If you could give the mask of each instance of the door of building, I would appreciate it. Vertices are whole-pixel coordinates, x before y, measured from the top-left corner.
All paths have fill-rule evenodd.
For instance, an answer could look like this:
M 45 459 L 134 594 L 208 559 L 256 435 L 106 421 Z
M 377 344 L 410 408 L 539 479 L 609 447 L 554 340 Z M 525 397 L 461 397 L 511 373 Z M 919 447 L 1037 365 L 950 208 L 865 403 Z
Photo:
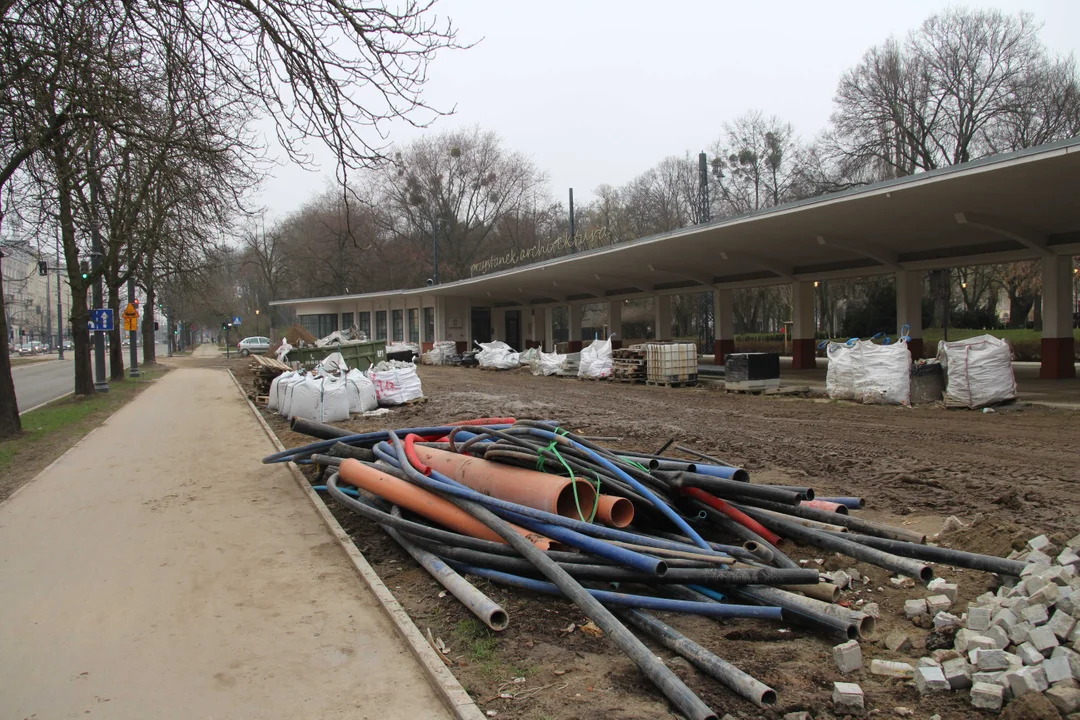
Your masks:
M 522 344 L 521 329 L 521 310 L 509 310 L 505 312 L 505 342 L 517 351 L 521 352 L 525 349 Z
M 490 308 L 482 307 L 473 307 L 471 310 L 471 341 L 486 343 L 491 341 L 491 331 L 492 333 Z M 475 350 L 475 344 L 471 347 Z

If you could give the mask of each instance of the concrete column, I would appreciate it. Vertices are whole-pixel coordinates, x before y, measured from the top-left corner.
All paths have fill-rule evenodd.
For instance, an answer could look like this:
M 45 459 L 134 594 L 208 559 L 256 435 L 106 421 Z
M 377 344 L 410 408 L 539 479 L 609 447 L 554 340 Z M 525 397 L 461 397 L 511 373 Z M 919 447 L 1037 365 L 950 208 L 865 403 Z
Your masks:
M 793 323 L 792 346 L 792 370 L 806 369 L 816 368 L 814 313 L 815 298 L 813 282 L 797 281 L 792 284 L 792 313 Z
M 622 314 L 623 300 L 608 300 L 608 332 L 616 336 L 612 341 L 612 348 L 615 349 L 621 348 L 623 344 L 622 321 Z
M 505 331 L 505 309 L 500 309 L 492 308 L 491 312 L 492 334 L 492 339 L 506 342 Z
M 1074 359 L 1075 345 L 1072 329 L 1072 257 L 1067 255 L 1055 255 L 1043 258 L 1042 274 L 1043 288 L 1043 326 L 1041 347 L 1042 355 L 1040 377 L 1046 379 L 1076 378 Z
M 714 364 L 723 366 L 727 355 L 734 352 L 734 340 L 733 305 L 732 290 L 715 289 L 714 294 Z
M 922 357 L 924 352 L 921 303 L 922 299 L 922 271 L 901 270 L 896 272 L 895 279 L 897 302 L 897 334 L 905 325 L 909 325 L 909 350 L 913 361 Z
M 542 350 L 546 347 L 547 337 L 547 331 L 549 324 L 548 316 L 549 312 L 547 308 L 533 308 L 531 312 L 531 324 L 529 330 L 529 340 L 536 346 Z
M 581 315 L 582 309 L 580 305 L 571 305 L 567 305 L 569 320 L 569 333 L 568 352 L 578 352 L 582 349 L 581 328 Z
M 654 298 L 654 326 L 653 335 L 655 340 L 663 340 L 671 337 L 671 295 L 656 295 Z

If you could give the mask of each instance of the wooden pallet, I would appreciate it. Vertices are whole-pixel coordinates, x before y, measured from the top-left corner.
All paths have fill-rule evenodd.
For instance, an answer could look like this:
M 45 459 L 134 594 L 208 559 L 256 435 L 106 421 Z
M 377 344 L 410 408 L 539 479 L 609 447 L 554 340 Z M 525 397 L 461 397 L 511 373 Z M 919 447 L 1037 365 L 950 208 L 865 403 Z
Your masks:
M 675 388 L 690 387 L 698 385 L 698 381 L 696 380 L 672 381 L 659 381 L 647 380 L 646 383 L 649 386 Z
M 616 382 L 630 384 L 644 384 L 646 381 L 645 377 L 629 377 L 612 375 L 611 381 Z

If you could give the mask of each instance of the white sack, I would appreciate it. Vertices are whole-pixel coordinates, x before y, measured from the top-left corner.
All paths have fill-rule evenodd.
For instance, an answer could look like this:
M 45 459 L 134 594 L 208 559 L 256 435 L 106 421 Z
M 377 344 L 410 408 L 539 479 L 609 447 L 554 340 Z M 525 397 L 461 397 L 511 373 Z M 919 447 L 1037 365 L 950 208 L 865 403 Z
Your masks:
M 905 341 L 887 345 L 878 345 L 868 341 L 859 343 L 854 350 L 858 365 L 854 381 L 854 390 L 855 400 L 867 404 L 879 404 L 910 405 L 910 382 L 911 356 Z
M 1012 363 L 1012 352 L 1007 342 L 990 335 L 983 335 L 969 339 L 951 342 L 939 341 L 937 357 L 946 374 L 945 404 L 973 408 L 978 408 L 1014 399 L 1017 395 Z
M 606 340 L 595 340 L 587 347 L 582 350 L 579 362 L 578 377 L 603 378 L 612 375 L 613 357 L 610 338 Z
M 283 340 L 281 345 L 276 352 L 276 357 L 279 362 L 285 362 L 285 357 L 287 356 L 288 352 L 292 350 L 293 346 L 289 344 L 287 340 Z
M 539 363 L 534 367 L 532 371 L 534 375 L 541 375 L 548 376 L 553 375 L 561 370 L 566 359 L 566 354 L 550 353 L 545 353 L 541 352 Z
M 278 387 L 279 406 L 278 410 L 281 415 L 285 417 L 290 417 L 291 404 L 295 387 L 304 381 L 306 375 L 297 372 L 293 372 L 291 377 L 281 382 Z
M 374 385 L 379 405 L 385 406 L 398 405 L 423 396 L 421 384 L 414 365 L 410 363 L 381 363 L 368 371 L 367 375 Z M 388 366 L 385 370 L 378 368 Z
M 540 360 L 541 352 L 539 348 L 533 347 L 519 354 L 518 362 L 522 366 L 527 366 L 532 370 L 533 374 L 537 374 L 537 370 Z
M 421 356 L 421 360 L 423 364 L 432 365 L 443 365 L 448 364 L 450 357 L 456 354 L 456 343 L 453 341 L 440 341 L 433 343 L 432 349 Z
M 271 383 L 268 395 L 268 409 L 272 411 L 276 411 L 280 409 L 281 395 L 279 392 L 282 382 L 290 380 L 298 374 L 294 371 L 289 370 L 283 373 L 274 378 Z
M 349 413 L 357 414 L 369 411 L 378 407 L 377 395 L 374 384 L 359 369 L 351 369 L 346 376 L 346 381 L 349 394 Z
M 512 348 L 504 342 L 496 340 L 490 343 L 476 343 L 481 347 L 481 351 L 477 353 L 476 358 L 481 368 L 510 369 L 519 367 L 519 353 L 514 352 Z
M 349 387 L 346 377 L 327 377 L 323 379 L 319 410 L 317 420 L 324 423 L 348 421 L 350 413 L 350 395 Z
M 321 400 L 324 378 L 307 375 L 299 382 L 291 385 L 288 413 L 287 417 L 299 417 L 311 420 L 318 420 L 321 407 Z
M 349 368 L 343 356 L 340 352 L 334 352 L 319 362 L 315 369 L 315 372 L 326 376 L 334 375 L 335 376 L 344 374 L 349 372 Z
M 853 400 L 855 396 L 855 380 L 858 373 L 858 357 L 855 353 L 855 348 L 862 341 L 857 341 L 852 346 L 842 343 L 830 342 L 827 347 L 828 363 L 826 381 L 826 392 L 831 399 L 846 400 Z

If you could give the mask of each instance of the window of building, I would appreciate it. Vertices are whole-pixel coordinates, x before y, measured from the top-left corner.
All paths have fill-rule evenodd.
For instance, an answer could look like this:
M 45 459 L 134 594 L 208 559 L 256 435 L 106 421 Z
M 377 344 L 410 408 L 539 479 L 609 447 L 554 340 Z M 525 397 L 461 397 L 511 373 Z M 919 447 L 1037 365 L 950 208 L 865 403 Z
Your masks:
M 317 338 L 322 338 L 338 329 L 338 313 L 329 313 L 327 314 L 320 314 L 298 315 L 297 320 L 299 324 L 311 333 Z
M 423 307 L 424 331 L 424 342 L 434 342 L 435 336 L 435 312 L 433 307 Z
M 399 309 L 391 310 L 392 326 L 392 339 L 396 342 L 402 342 L 404 339 L 403 316 L 403 310 Z
M 354 313 L 341 313 L 341 329 L 345 331 L 349 330 L 352 326 L 354 322 Z
M 376 311 L 376 330 L 375 339 L 385 341 L 387 338 L 387 314 L 385 310 L 380 311 Z
M 409 341 L 415 343 L 420 342 L 419 333 L 420 333 L 419 324 L 419 309 L 415 308 L 410 308 L 408 311 L 408 329 Z
M 358 329 L 369 339 L 371 339 L 371 312 L 360 312 L 358 315 Z

